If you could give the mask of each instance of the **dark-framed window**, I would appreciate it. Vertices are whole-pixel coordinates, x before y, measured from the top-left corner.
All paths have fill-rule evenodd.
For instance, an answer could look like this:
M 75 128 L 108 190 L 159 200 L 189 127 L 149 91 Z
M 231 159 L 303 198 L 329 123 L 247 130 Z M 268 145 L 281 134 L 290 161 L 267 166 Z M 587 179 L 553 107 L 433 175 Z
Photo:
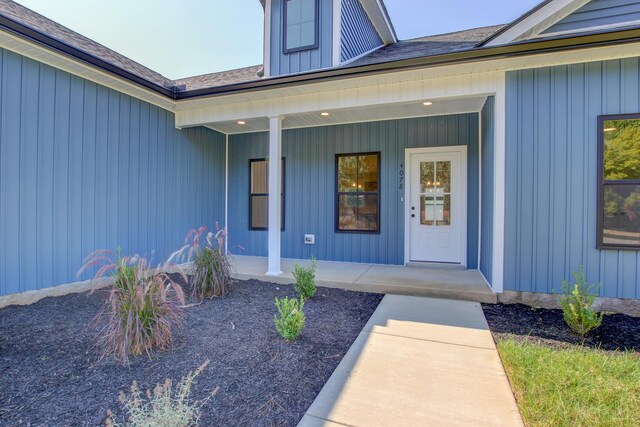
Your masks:
M 313 49 L 318 47 L 318 34 L 319 0 L 284 0 L 283 17 L 283 47 L 284 53 L 288 53 L 305 50 Z
M 621 249 L 640 250 L 640 113 L 620 115 L 606 115 L 598 117 L 598 209 L 597 246 L 601 249 Z
M 380 233 L 380 152 L 336 154 L 336 213 L 335 226 L 337 232 L 366 233 Z
M 268 159 L 249 159 L 249 230 L 268 230 Z M 281 197 L 281 229 L 284 230 L 285 220 L 285 159 L 283 156 L 281 165 L 282 171 L 282 179 L 281 186 L 282 190 Z

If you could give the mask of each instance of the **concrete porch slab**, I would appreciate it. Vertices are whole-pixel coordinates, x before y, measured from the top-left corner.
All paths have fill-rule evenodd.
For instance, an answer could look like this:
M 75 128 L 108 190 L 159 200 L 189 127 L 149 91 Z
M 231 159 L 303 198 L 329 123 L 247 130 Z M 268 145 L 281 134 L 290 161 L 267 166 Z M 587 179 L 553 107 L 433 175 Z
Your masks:
M 479 271 L 456 268 L 443 268 L 432 266 L 405 266 L 319 261 L 317 262 L 316 281 L 319 286 L 331 287 L 357 291 L 391 294 L 409 295 L 456 299 L 480 302 L 493 303 L 497 302 L 497 296 L 490 290 Z M 238 279 L 255 279 L 279 283 L 293 283 L 294 279 L 292 273 L 296 262 L 302 265 L 309 265 L 310 260 L 283 259 L 281 265 L 283 276 L 266 276 L 267 266 L 267 257 L 240 256 L 234 255 L 232 259 Z
M 303 427 L 343 425 L 356 426 L 417 426 L 427 425 L 450 426 L 522 426 L 523 424 L 507 379 L 480 306 L 474 302 L 436 300 L 427 298 L 387 295 L 334 372 L 299 424 Z

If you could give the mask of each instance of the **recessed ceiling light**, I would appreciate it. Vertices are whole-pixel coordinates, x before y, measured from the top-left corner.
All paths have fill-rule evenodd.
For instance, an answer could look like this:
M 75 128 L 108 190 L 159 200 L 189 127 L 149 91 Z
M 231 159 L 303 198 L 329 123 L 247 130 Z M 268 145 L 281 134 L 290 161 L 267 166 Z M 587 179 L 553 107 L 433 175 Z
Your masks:
M 247 123 L 244 121 L 238 121 L 237 124 L 240 125 L 244 125 Z
M 327 112 L 322 112 L 321 115 L 324 116 L 329 116 L 329 113 Z
M 433 105 L 433 102 L 430 101 L 426 101 L 422 103 L 424 104 L 422 105 L 429 106 Z

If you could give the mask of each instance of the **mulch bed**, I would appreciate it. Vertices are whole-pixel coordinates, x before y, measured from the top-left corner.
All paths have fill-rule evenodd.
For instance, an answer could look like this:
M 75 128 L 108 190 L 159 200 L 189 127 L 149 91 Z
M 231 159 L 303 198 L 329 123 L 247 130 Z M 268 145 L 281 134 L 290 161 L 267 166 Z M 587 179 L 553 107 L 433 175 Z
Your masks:
M 605 315 L 601 326 L 588 334 L 584 339 L 577 334 L 571 331 L 564 321 L 561 310 L 535 308 L 520 304 L 482 304 L 483 309 L 490 328 L 495 337 L 501 339 L 510 337 L 516 339 L 543 343 L 547 345 L 560 347 L 573 344 L 580 344 L 585 346 L 609 351 L 628 350 L 640 351 L 640 318 L 619 314 Z
M 202 399 L 219 386 L 219 393 L 203 409 L 201 425 L 295 426 L 321 389 L 382 299 L 380 295 L 321 288 L 313 299 L 305 304 L 307 323 L 300 339 L 294 343 L 286 343 L 277 334 L 273 322 L 275 296 L 295 295 L 293 287 L 250 280 L 236 283 L 226 298 L 210 300 L 186 309 L 184 326 L 179 330 L 169 351 L 156 353 L 151 359 L 145 356 L 132 359 L 128 367 L 111 360 L 98 361 L 100 351 L 93 347 L 95 330 L 86 328 L 105 299 L 105 291 L 46 299 L 29 306 L 12 306 L 0 310 L 0 425 L 24 426 L 95 426 L 104 424 L 108 408 L 121 415 L 118 393 L 129 388 L 134 379 L 144 391 L 169 378 L 177 381 L 208 359 L 212 362 L 197 379 L 192 391 L 192 398 Z

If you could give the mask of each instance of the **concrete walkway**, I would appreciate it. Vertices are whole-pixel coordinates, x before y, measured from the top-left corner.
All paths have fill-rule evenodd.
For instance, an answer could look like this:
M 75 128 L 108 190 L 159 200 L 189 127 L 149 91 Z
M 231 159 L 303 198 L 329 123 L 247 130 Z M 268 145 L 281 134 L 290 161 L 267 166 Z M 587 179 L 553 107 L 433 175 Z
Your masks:
M 298 425 L 304 427 L 335 426 L 523 426 L 522 420 L 480 305 L 472 302 L 391 295 L 386 295 L 384 299 Z
M 319 261 L 317 265 L 316 281 L 319 286 L 378 293 L 410 295 L 457 299 L 491 303 L 497 302 L 496 296 L 487 285 L 481 274 L 476 270 L 467 270 L 458 266 L 453 267 L 437 266 L 405 266 L 339 262 Z M 280 283 L 293 283 L 292 271 L 296 262 L 302 265 L 308 265 L 310 260 L 283 259 L 281 266 L 284 275 L 278 277 L 266 276 L 267 266 L 267 257 L 233 256 L 232 260 L 237 272 L 237 279 L 255 279 Z

